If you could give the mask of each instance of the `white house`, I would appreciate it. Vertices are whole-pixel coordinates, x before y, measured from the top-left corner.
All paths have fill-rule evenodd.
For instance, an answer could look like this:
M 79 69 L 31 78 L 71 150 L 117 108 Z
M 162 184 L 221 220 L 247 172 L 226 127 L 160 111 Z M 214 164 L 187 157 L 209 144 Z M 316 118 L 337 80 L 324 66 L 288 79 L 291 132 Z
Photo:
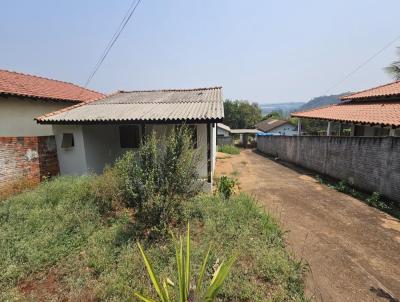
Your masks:
M 175 126 L 185 124 L 192 128 L 194 132 L 195 145 L 200 153 L 201 159 L 198 169 L 201 177 L 207 179 L 211 183 L 215 165 L 216 143 L 216 123 L 222 120 L 224 115 L 222 91 L 221 87 L 171 90 L 135 91 L 127 92 L 121 91 L 101 99 L 80 104 L 36 118 L 38 124 L 52 124 L 55 135 L 61 175 L 79 175 L 93 172 L 98 173 L 102 172 L 105 166 L 112 163 L 127 150 L 133 150 L 138 147 L 142 137 L 148 134 L 154 130 L 160 137 L 166 133 Z
M 283 135 L 290 136 L 297 135 L 297 127 L 290 123 L 289 121 L 276 119 L 274 118 L 270 118 L 268 119 L 260 122 L 255 125 L 256 129 L 257 129 L 265 133 L 269 133 L 279 135 Z

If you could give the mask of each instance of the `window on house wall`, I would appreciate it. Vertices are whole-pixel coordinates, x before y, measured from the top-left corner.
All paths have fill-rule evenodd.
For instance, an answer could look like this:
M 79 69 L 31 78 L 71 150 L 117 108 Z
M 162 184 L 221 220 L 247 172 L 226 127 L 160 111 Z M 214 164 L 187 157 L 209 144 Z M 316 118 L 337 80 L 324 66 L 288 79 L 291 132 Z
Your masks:
M 121 125 L 120 127 L 119 125 L 120 140 L 120 144 L 121 148 L 138 148 L 140 144 L 140 137 L 141 139 L 140 133 L 140 129 L 139 125 Z
M 72 133 L 63 133 L 61 147 L 63 148 L 67 148 L 74 147 L 74 137 Z

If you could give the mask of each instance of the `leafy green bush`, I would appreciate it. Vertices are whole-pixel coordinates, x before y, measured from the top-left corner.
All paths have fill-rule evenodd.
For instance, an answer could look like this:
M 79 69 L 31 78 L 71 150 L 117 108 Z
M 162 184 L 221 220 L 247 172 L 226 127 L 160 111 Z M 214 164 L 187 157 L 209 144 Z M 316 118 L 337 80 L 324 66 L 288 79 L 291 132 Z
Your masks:
M 379 209 L 384 210 L 388 209 L 388 207 L 384 201 L 382 199 L 382 195 L 378 192 L 373 192 L 371 196 L 366 199 L 367 204 L 373 207 L 375 207 Z
M 193 148 L 190 132 L 187 127 L 181 127 L 171 132 L 165 139 L 158 140 L 154 132 L 147 137 L 136 153 L 128 152 L 117 162 L 115 168 L 122 177 L 124 198 L 128 205 L 135 209 L 137 225 L 148 231 L 159 232 L 164 232 L 170 224 L 176 224 L 182 220 L 182 204 L 198 193 L 200 189 L 197 169 L 199 160 L 198 155 Z
M 217 184 L 217 189 L 218 193 L 226 199 L 229 199 L 234 192 L 236 181 L 233 179 L 229 177 L 225 176 L 222 176 L 218 179 Z
M 121 175 L 119 175 L 118 170 L 114 168 L 106 167 L 101 175 L 93 176 L 93 179 L 91 183 L 91 188 L 94 200 L 98 206 L 101 213 L 103 214 L 117 207 L 122 205 L 124 201 L 124 197 L 122 193 L 123 181 Z
M 218 152 L 220 152 L 235 155 L 240 153 L 240 149 L 237 147 L 233 145 L 220 145 L 222 146 L 218 146 Z

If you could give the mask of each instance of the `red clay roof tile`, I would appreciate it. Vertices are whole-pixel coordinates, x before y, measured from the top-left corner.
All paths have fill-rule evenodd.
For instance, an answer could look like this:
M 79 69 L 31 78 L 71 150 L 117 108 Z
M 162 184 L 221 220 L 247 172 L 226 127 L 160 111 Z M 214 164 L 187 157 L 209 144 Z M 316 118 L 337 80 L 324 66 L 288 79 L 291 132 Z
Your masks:
M 348 102 L 344 102 L 339 104 L 323 107 L 301 112 L 292 113 L 293 117 L 320 119 L 326 120 L 347 122 L 371 124 L 386 126 L 400 126 L 400 101 L 392 102 L 388 101 L 384 102 L 365 102 L 352 101 Z
M 0 70 L 0 94 L 4 94 L 24 96 L 54 100 L 80 102 L 84 102 L 100 98 L 104 96 L 102 93 L 97 92 L 80 87 L 71 83 L 64 82 L 31 75 L 4 70 Z
M 400 98 L 400 81 L 396 81 L 396 82 L 391 83 L 372 88 L 363 91 L 350 94 L 343 97 L 340 99 L 345 100 L 366 99 L 384 97 L 395 96 L 399 96 Z

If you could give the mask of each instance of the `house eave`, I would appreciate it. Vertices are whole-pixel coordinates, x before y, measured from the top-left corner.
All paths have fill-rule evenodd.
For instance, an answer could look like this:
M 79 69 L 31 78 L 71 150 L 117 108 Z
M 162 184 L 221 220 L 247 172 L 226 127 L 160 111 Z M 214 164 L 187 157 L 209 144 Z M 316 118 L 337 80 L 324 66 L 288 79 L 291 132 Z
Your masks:
M 110 125 L 133 124 L 179 124 L 183 123 L 192 124 L 199 124 L 218 123 L 223 121 L 223 118 L 210 118 L 206 119 L 171 119 L 141 120 L 136 119 L 134 120 L 103 120 L 80 121 L 49 121 L 45 120 L 35 119 L 38 124 L 42 124 L 67 125 Z

